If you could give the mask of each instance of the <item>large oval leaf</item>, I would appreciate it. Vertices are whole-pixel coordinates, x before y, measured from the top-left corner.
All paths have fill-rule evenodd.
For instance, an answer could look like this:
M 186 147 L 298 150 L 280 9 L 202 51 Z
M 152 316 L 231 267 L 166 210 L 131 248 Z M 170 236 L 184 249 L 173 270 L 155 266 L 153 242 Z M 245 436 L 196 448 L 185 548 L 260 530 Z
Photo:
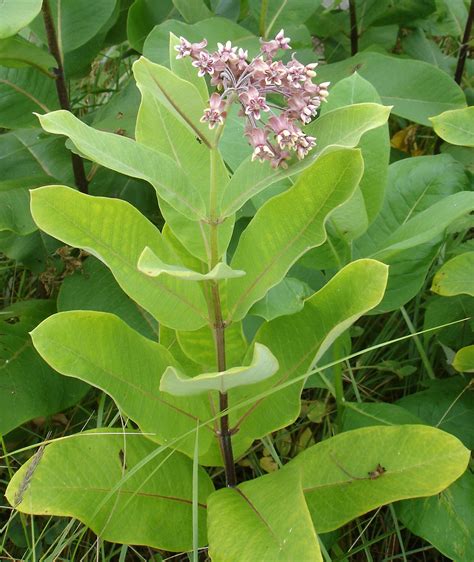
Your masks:
M 300 176 L 296 184 L 286 192 L 268 201 L 257 213 L 242 235 L 232 260 L 232 269 L 243 269 L 247 273 L 244 277 L 228 280 L 228 320 L 238 320 L 244 317 L 252 305 L 263 297 L 269 289 L 281 281 L 293 263 L 308 250 L 323 243 L 326 238 L 325 223 L 331 212 L 349 198 L 357 186 L 363 171 L 363 163 L 360 151 L 352 149 L 339 149 L 324 155 Z
M 463 109 L 447 111 L 435 117 L 430 118 L 436 133 L 444 140 L 452 144 L 456 145 L 474 147 L 474 106 Z
M 168 261 L 179 264 L 179 259 L 164 241 L 158 229 L 131 205 L 122 200 L 88 196 L 63 186 L 48 186 L 31 191 L 32 213 L 35 221 L 41 229 L 72 246 L 84 249 L 96 256 L 109 267 L 123 290 L 156 318 L 159 322 L 176 329 L 193 330 L 201 327 L 207 323 L 207 306 L 199 286 L 168 276 L 152 278 L 138 271 L 137 265 L 140 254 L 146 246 L 151 247 L 157 255 Z
M 433 279 L 431 290 L 434 292 L 444 296 L 454 296 L 460 294 L 466 294 L 474 296 L 474 281 L 473 277 L 474 271 L 474 252 L 465 252 L 449 260 L 438 270 Z
M 0 6 L 0 40 L 14 35 L 33 20 L 40 11 L 42 4 L 42 0 L 24 0 L 20 3 L 16 0 L 3 0 Z
M 138 433 L 102 428 L 56 441 L 47 446 L 39 463 L 34 456 L 14 475 L 7 489 L 7 500 L 21 512 L 40 515 L 70 516 L 79 519 L 105 540 L 118 543 L 146 545 L 166 550 L 177 551 L 189 550 L 193 547 L 192 518 L 193 488 L 192 461 L 176 452 L 171 455 L 153 455 L 156 445 Z M 198 468 L 197 483 L 197 507 L 199 518 L 199 545 L 206 545 L 205 513 L 207 496 L 213 491 L 212 482 L 204 470 Z M 129 472 L 150 456 L 148 460 L 128 478 Z
M 387 427 L 369 427 L 343 433 L 315 445 L 306 450 L 287 466 L 289 470 L 295 466 L 302 471 L 302 485 L 317 533 L 328 532 L 337 528 L 356 517 L 385 504 L 402 499 L 434 495 L 442 491 L 463 474 L 469 461 L 470 453 L 456 437 L 432 427 L 417 425 L 404 425 Z

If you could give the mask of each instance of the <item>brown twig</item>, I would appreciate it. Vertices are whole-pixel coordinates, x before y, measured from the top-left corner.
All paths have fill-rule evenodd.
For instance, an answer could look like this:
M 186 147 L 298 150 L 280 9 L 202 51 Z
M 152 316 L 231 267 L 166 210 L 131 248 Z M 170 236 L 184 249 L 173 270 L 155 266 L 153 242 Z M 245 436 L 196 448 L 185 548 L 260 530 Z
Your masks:
M 42 12 L 47 38 L 48 46 L 50 53 L 55 59 L 57 66 L 55 70 L 55 84 L 60 107 L 65 110 L 71 111 L 71 108 L 66 83 L 64 69 L 56 32 L 49 3 L 49 0 L 43 0 L 42 8 Z M 88 183 L 85 172 L 83 160 L 78 154 L 71 153 L 72 166 L 74 175 L 75 183 L 80 192 L 84 193 L 88 193 Z

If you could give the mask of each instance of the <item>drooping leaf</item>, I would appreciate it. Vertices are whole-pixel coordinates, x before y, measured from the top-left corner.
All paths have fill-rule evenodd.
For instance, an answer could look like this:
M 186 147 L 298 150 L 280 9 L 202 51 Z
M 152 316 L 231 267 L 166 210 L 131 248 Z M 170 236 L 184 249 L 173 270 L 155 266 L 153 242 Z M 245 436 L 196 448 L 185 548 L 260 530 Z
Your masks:
M 51 316 L 39 325 L 32 333 L 33 342 L 42 357 L 60 373 L 86 381 L 108 393 L 113 398 L 124 413 L 137 423 L 142 431 L 149 434 L 149 438 L 162 445 L 179 437 L 172 447 L 192 457 L 194 449 L 194 431 L 197 422 L 204 422 L 212 417 L 208 396 L 178 397 L 162 393 L 159 388 L 161 375 L 169 365 L 179 366 L 169 351 L 162 345 L 141 336 L 116 316 L 106 313 L 87 311 L 61 312 Z M 211 448 L 215 448 L 219 459 L 217 439 L 211 426 L 206 424 L 199 432 L 200 458 Z
M 309 371 L 312 365 L 319 365 L 324 354 L 335 340 L 365 313 L 377 305 L 383 297 L 387 279 L 387 268 L 384 264 L 371 260 L 361 260 L 349 264 L 333 277 L 322 289 L 306 300 L 303 310 L 290 316 L 278 318 L 261 326 L 254 340 L 267 346 L 278 360 L 280 367 L 275 376 L 249 390 L 243 388 L 237 389 L 230 394 L 230 405 L 247 399 L 251 404 L 231 412 L 231 427 L 237 425 L 241 429 L 234 436 L 234 443 L 238 444 L 241 439 L 249 445 L 254 440 L 288 425 L 298 417 L 301 408 L 300 397 L 304 383 L 304 379 L 281 390 L 275 390 L 279 384 L 288 383 L 293 379 L 300 377 Z M 261 398 L 254 398 L 265 393 Z
M 52 415 L 77 403 L 86 393 L 89 387 L 81 382 L 64 379 L 56 373 L 44 362 L 32 346 L 29 331 L 55 310 L 54 302 L 34 300 L 18 302 L 5 309 L 0 311 L 0 409 L 2 413 L 0 417 L 0 434 L 4 435 L 21 424 L 35 417 Z
M 269 349 L 263 344 L 255 343 L 253 358 L 249 366 L 235 367 L 219 372 L 205 373 L 192 378 L 184 375 L 175 367 L 168 367 L 161 378 L 160 391 L 177 396 L 188 396 L 206 393 L 211 390 L 227 393 L 230 389 L 255 384 L 267 379 L 276 373 L 279 367 L 278 362 Z
M 138 433 L 107 428 L 96 430 L 80 433 L 63 440 L 58 440 L 48 445 L 27 486 L 25 482 L 28 471 L 36 461 L 34 457 L 19 469 L 10 482 L 7 492 L 7 500 L 22 513 L 75 517 L 81 521 L 104 539 L 113 542 L 129 544 L 147 545 L 164 550 L 179 551 L 192 549 L 192 462 L 177 451 L 170 455 L 165 452 L 156 455 L 156 445 Z M 205 523 L 206 501 L 213 488 L 211 480 L 203 469 L 198 470 L 199 545 L 206 545 L 206 530 Z
M 369 427 L 342 433 L 308 448 L 284 468 L 290 470 L 298 467 L 302 474 L 302 485 L 315 528 L 318 533 L 331 531 L 340 527 L 347 522 L 382 505 L 402 499 L 434 495 L 442 491 L 463 474 L 469 460 L 469 452 L 456 437 L 435 428 L 418 425 L 405 425 L 386 427 Z
M 443 296 L 454 296 L 460 294 L 466 294 L 474 296 L 474 281 L 473 277 L 474 269 L 474 252 L 465 252 L 449 260 L 438 270 L 433 279 L 431 290 L 434 292 Z
M 462 109 L 447 111 L 435 117 L 430 118 L 437 135 L 450 144 L 465 146 L 474 147 L 474 107 L 472 106 Z
M 119 284 L 126 293 L 159 321 L 172 328 L 188 330 L 197 329 L 207 323 L 207 306 L 203 295 L 199 287 L 169 276 L 153 278 L 147 276 L 137 270 L 138 259 L 144 247 L 148 245 L 158 256 L 178 264 L 180 260 L 163 240 L 160 232 L 131 205 L 117 199 L 95 197 L 84 195 L 63 186 L 48 186 L 31 191 L 33 219 L 41 229 L 72 246 L 84 249 L 105 263 L 111 270 Z
M 244 483 L 233 489 L 222 489 L 210 496 L 208 505 L 209 553 L 214 562 L 281 562 L 310 560 L 314 562 L 322 562 L 319 544 L 306 504 L 301 485 L 301 477 L 298 471 L 285 472 L 281 471 L 273 475 Z
M 467 105 L 464 94 L 460 87 L 444 72 L 428 63 L 372 52 L 362 52 L 346 60 L 318 68 L 318 79 L 334 83 L 348 76 L 356 71 L 375 87 L 385 105 L 393 105 L 393 113 L 405 118 L 427 126 L 431 126 L 430 117 L 449 110 L 462 109 Z
M 360 151 L 352 149 L 339 149 L 324 155 L 302 174 L 294 186 L 284 193 L 268 201 L 257 213 L 242 235 L 232 260 L 232 268 L 246 270 L 246 276 L 228 281 L 228 320 L 238 320 L 243 318 L 253 304 L 262 298 L 270 288 L 280 282 L 296 259 L 310 249 L 323 243 L 326 238 L 325 223 L 331 212 L 349 198 L 357 186 L 363 171 L 363 164 Z M 288 214 L 288 209 L 292 209 L 292 213 Z
M 400 502 L 396 507 L 396 513 L 402 523 L 413 533 L 423 538 L 432 544 L 438 550 L 451 560 L 468 561 L 474 559 L 474 539 L 471 531 L 474 526 L 474 513 L 472 507 L 474 503 L 474 475 L 468 470 L 464 475 L 436 496 Z
M 312 294 L 311 288 L 305 283 L 293 277 L 285 277 L 281 282 L 268 291 L 264 298 L 254 304 L 248 313 L 259 316 L 269 321 L 281 316 L 295 313 L 301 310 L 304 306 L 304 300 Z
M 140 255 L 137 266 L 140 271 L 151 277 L 157 277 L 161 275 L 167 275 L 179 278 L 188 281 L 221 280 L 241 277 L 245 275 L 244 271 L 233 269 L 223 262 L 219 262 L 213 269 L 206 273 L 194 271 L 186 267 L 168 264 L 164 262 L 147 246 Z
M 96 130 L 83 123 L 70 112 L 60 110 L 39 117 L 42 127 L 49 132 L 68 136 L 83 155 L 106 167 L 126 175 L 146 180 L 154 186 L 159 196 L 167 201 L 187 217 L 197 220 L 204 215 L 204 203 L 185 172 L 181 169 L 168 157 L 130 139 L 119 135 Z
M 250 156 L 238 167 L 223 193 L 221 207 L 221 215 L 226 216 L 235 212 L 249 199 L 257 194 L 270 185 L 289 176 L 297 174 L 314 164 L 315 159 L 327 148 L 335 146 L 353 147 L 357 145 L 363 133 L 383 125 L 388 117 L 390 109 L 373 103 L 363 103 L 336 109 L 323 115 L 306 128 L 305 132 L 317 138 L 317 146 L 307 158 L 300 162 L 292 165 L 285 169 L 272 169 L 267 162 L 259 165 L 251 161 Z
M 4 0 L 0 5 L 0 39 L 11 37 L 31 22 L 41 10 L 42 0 L 24 0 L 20 3 L 16 0 Z

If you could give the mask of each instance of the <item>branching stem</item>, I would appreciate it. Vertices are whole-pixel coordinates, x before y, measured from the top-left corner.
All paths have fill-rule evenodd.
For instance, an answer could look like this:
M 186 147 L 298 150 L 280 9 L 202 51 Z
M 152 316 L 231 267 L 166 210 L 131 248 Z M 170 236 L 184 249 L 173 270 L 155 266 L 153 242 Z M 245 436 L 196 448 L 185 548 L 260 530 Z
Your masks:
M 71 108 L 66 83 L 63 63 L 56 32 L 49 3 L 49 0 L 43 0 L 42 8 L 42 12 L 47 38 L 48 45 L 50 53 L 55 59 L 57 67 L 55 70 L 55 84 L 60 107 L 65 110 L 71 111 Z M 79 155 L 71 152 L 71 159 L 75 183 L 80 192 L 84 193 L 88 193 L 88 183 L 85 172 L 83 160 Z

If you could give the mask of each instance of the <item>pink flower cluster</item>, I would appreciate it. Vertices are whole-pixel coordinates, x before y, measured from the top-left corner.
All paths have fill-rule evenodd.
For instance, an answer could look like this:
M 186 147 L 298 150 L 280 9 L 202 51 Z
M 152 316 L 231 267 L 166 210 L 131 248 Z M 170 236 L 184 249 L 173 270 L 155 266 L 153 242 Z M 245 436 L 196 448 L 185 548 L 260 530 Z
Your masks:
M 218 50 L 212 53 L 206 51 L 207 41 L 192 43 L 180 36 L 180 44 L 175 47 L 178 59 L 188 56 L 192 57 L 192 65 L 197 68 L 199 76 L 210 75 L 211 85 L 216 86 L 220 93 L 213 93 L 201 121 L 208 123 L 211 129 L 224 123 L 228 105 L 236 100 L 241 106 L 240 115 L 247 119 L 246 135 L 253 149 L 252 160 L 269 161 L 273 167 L 288 167 L 286 162 L 291 156 L 291 151 L 295 152 L 298 159 L 303 159 L 316 144 L 316 139 L 304 133 L 299 126 L 309 123 L 316 114 L 321 104 L 328 95 L 329 82 L 316 84 L 312 81 L 316 74 L 315 69 L 317 63 L 303 65 L 294 57 L 286 64 L 279 60 L 273 60 L 279 51 L 290 49 L 289 40 L 282 29 L 273 40 L 267 41 L 261 40 L 261 52 L 249 62 L 247 50 L 232 46 L 231 42 L 218 43 Z M 269 114 L 262 124 L 262 113 Z

